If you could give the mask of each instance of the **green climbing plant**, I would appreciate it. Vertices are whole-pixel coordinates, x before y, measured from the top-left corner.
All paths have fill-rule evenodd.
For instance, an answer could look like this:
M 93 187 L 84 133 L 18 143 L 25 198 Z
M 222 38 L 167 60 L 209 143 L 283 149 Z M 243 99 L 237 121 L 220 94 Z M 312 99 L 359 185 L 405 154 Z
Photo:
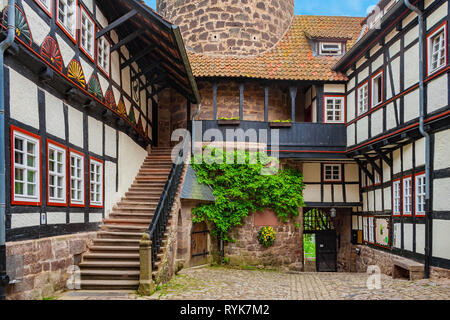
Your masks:
M 193 161 L 192 165 L 197 174 L 200 183 L 208 184 L 212 187 L 216 202 L 209 204 L 203 204 L 193 209 L 193 222 L 208 222 L 213 224 L 212 234 L 225 241 L 233 241 L 230 232 L 234 227 L 242 225 L 243 219 L 253 212 L 261 211 L 267 208 L 271 208 L 282 222 L 287 222 L 291 218 L 299 216 L 299 208 L 304 207 L 303 194 L 304 186 L 302 173 L 289 167 L 275 171 L 270 175 L 260 173 L 265 170 L 270 172 L 271 165 L 279 160 L 269 157 L 266 153 L 242 151 L 227 152 L 217 148 L 207 147 L 203 155 L 203 161 Z

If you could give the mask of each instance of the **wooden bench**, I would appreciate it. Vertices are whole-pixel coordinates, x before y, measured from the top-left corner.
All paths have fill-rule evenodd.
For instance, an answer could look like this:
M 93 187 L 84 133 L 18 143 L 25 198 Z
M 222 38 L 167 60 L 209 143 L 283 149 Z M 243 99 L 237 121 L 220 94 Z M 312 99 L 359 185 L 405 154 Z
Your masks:
M 393 268 L 392 275 L 394 279 L 402 278 L 402 275 L 406 273 L 409 274 L 409 280 L 413 281 L 415 280 L 419 280 L 424 278 L 424 265 L 415 261 L 407 259 L 395 258 L 397 259 L 393 259 Z

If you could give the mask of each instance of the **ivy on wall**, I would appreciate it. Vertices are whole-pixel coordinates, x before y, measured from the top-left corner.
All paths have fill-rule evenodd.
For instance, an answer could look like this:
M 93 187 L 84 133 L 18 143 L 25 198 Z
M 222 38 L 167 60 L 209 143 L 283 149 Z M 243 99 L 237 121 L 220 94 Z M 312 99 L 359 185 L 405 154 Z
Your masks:
M 304 207 L 303 194 L 304 186 L 302 173 L 289 167 L 277 171 L 271 164 L 279 162 L 275 159 L 270 157 L 265 153 L 242 151 L 227 152 L 216 148 L 208 147 L 204 151 L 203 158 L 200 164 L 194 158 L 192 165 L 197 174 L 198 179 L 200 183 L 208 184 L 212 187 L 216 202 L 209 204 L 203 204 L 193 209 L 193 222 L 211 222 L 215 228 L 210 232 L 221 240 L 233 241 L 229 233 L 233 228 L 242 224 L 244 218 L 253 212 L 261 211 L 267 208 L 271 208 L 282 222 L 287 222 L 289 218 L 296 218 L 299 214 L 299 208 Z M 271 171 L 273 174 L 261 174 L 265 172 Z

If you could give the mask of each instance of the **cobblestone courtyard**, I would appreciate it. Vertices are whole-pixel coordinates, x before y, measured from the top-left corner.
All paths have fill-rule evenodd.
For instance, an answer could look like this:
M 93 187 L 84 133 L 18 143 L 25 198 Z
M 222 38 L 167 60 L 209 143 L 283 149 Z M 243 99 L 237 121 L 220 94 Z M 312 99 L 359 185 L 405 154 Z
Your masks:
M 381 276 L 382 289 L 368 290 L 366 283 L 368 278 L 366 274 L 332 273 L 299 273 L 295 274 L 267 271 L 245 270 L 237 270 L 215 267 L 211 268 L 190 269 L 184 270 L 168 284 L 159 287 L 157 292 L 151 297 L 140 297 L 133 293 L 127 292 L 91 292 L 81 291 L 64 293 L 59 299 L 66 300 L 96 300 L 100 299 L 113 300 L 129 299 L 134 300 L 146 299 L 153 300 L 253 300 L 450 300 L 450 280 L 428 280 L 412 281 L 393 279 L 385 275 Z

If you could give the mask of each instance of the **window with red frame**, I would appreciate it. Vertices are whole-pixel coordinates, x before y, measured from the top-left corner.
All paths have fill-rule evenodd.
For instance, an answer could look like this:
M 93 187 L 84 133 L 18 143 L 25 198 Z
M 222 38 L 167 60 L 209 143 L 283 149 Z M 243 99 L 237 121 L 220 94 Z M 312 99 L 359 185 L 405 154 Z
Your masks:
M 345 98 L 343 97 L 327 97 L 327 96 L 323 99 L 325 99 L 325 123 L 343 123 L 344 121 L 344 110 Z
M 427 39 L 428 53 L 428 74 L 431 74 L 439 70 L 444 67 L 447 63 L 447 45 L 446 41 L 447 35 L 447 23 L 438 28 L 429 35 Z
M 341 165 L 339 163 L 338 165 L 332 164 L 324 164 L 324 182 L 340 182 L 342 179 Z
M 35 1 L 48 15 L 52 16 L 52 0 L 35 0 Z
M 374 217 L 368 217 L 368 242 L 371 243 L 375 243 L 374 230 Z
M 372 79 L 372 107 L 374 107 L 382 103 L 383 101 L 383 71 L 381 71 L 375 75 Z
M 361 85 L 358 89 L 358 116 L 363 114 L 367 112 L 368 111 L 369 103 L 368 83 L 367 81 L 365 84 Z
M 393 182 L 393 215 L 395 216 L 399 216 L 401 213 L 401 181 L 399 180 Z
M 77 17 L 77 0 L 57 0 L 57 5 L 56 16 L 57 22 L 62 29 L 67 33 L 72 40 L 76 42 Z
M 426 213 L 425 200 L 426 202 L 426 178 L 425 174 L 419 174 L 415 176 L 415 202 L 416 206 L 415 213 L 418 216 L 424 216 Z
M 412 215 L 412 177 L 408 177 L 403 179 L 403 215 Z
M 86 53 L 93 61 L 95 58 L 95 24 L 93 20 L 86 11 L 83 7 L 80 7 L 80 46 L 84 53 Z
M 103 162 L 91 158 L 90 163 L 90 205 L 94 207 L 103 207 Z
M 70 154 L 70 204 L 76 206 L 84 206 L 85 202 L 84 189 L 85 189 L 84 178 L 84 155 L 75 151 L 71 151 Z
M 110 64 L 110 44 L 108 40 L 104 36 L 98 39 L 98 45 L 97 52 L 98 50 L 97 60 L 97 64 L 102 71 L 107 75 L 109 76 Z
M 66 187 L 67 183 L 66 178 L 66 148 L 63 146 L 50 141 L 48 141 L 47 148 L 48 160 L 48 164 L 47 168 L 48 172 L 48 203 L 51 205 L 64 205 L 67 203 L 66 198 Z
M 13 189 L 12 196 L 12 204 L 24 204 L 37 205 L 41 203 L 40 186 L 40 137 L 25 131 L 16 127 L 12 127 L 12 185 Z

